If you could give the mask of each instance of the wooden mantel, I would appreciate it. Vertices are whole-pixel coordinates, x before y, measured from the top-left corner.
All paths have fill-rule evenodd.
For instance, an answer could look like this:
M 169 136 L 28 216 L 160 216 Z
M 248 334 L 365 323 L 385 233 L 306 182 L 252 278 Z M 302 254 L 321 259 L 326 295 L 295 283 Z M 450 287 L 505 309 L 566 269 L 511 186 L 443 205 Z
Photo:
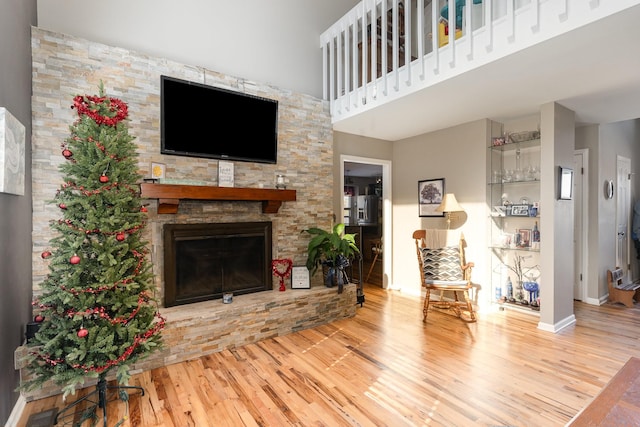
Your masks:
M 226 187 L 191 185 L 161 184 L 151 183 L 141 183 L 141 198 L 158 200 L 158 214 L 173 214 L 177 213 L 180 201 L 185 200 L 240 201 L 262 201 L 262 213 L 277 213 L 283 201 L 296 201 L 296 190 Z

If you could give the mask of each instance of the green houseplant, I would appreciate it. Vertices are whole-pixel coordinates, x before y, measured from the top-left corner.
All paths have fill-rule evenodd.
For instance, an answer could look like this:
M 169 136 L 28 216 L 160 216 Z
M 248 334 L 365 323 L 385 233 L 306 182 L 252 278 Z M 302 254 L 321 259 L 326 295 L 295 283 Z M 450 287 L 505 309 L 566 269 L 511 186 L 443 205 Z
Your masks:
M 305 263 L 312 276 L 317 272 L 319 267 L 323 266 L 327 268 L 327 273 L 324 280 L 326 286 L 331 287 L 338 284 L 338 293 L 342 292 L 344 283 L 348 283 L 348 278 L 343 268 L 349 266 L 350 259 L 360 252 L 355 242 L 355 233 L 345 233 L 345 225 L 342 223 L 338 223 L 329 231 L 313 227 L 302 231 L 313 235 L 308 245 L 308 257 Z

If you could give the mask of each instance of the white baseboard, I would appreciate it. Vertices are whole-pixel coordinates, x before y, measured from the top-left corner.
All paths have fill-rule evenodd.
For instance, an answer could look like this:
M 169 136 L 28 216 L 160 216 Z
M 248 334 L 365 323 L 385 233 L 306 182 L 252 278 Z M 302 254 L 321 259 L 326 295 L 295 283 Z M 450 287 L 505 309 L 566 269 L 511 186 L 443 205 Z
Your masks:
M 21 395 L 20 395 L 4 427 L 17 427 L 20 419 L 24 410 L 26 403 L 26 399 Z

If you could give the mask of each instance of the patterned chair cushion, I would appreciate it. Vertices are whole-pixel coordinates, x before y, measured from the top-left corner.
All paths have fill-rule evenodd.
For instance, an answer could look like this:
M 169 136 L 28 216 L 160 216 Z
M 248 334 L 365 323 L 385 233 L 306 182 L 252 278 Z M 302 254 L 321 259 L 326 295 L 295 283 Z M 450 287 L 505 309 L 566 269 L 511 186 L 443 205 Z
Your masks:
M 421 253 L 422 257 L 425 282 L 434 281 L 459 281 L 464 280 L 462 272 L 459 249 L 457 246 L 451 246 L 435 249 L 421 248 Z

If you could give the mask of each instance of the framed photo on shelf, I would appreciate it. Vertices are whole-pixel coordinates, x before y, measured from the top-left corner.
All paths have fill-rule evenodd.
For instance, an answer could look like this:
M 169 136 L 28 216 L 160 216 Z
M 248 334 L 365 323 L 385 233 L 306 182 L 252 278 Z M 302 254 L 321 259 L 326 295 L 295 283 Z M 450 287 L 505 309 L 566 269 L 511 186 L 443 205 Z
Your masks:
M 512 205 L 511 208 L 511 215 L 514 216 L 529 216 L 529 205 Z
M 444 212 L 437 212 L 435 209 L 441 204 L 444 194 L 444 178 L 435 179 L 418 181 L 419 217 L 444 217 Z
M 530 247 L 531 245 L 531 234 L 533 232 L 529 229 L 518 229 L 518 233 L 520 234 L 520 247 Z

